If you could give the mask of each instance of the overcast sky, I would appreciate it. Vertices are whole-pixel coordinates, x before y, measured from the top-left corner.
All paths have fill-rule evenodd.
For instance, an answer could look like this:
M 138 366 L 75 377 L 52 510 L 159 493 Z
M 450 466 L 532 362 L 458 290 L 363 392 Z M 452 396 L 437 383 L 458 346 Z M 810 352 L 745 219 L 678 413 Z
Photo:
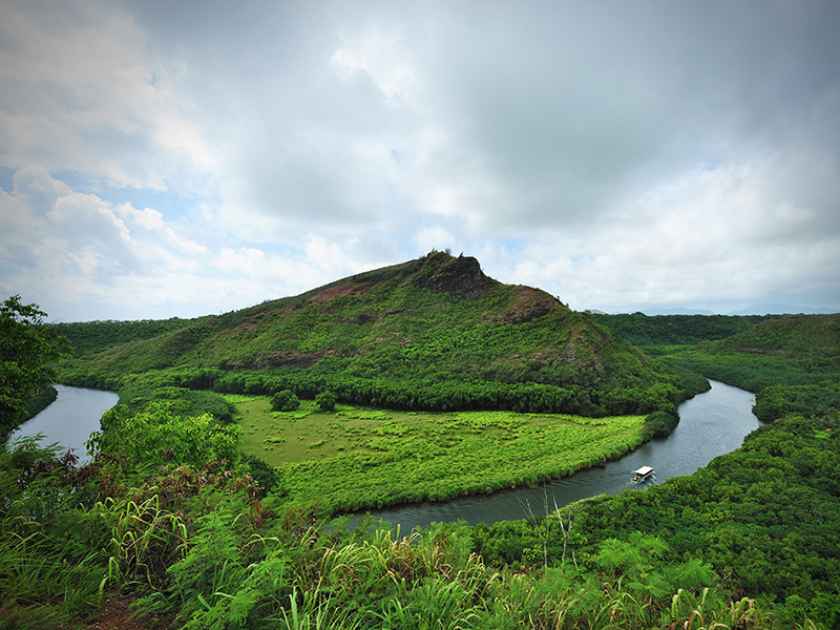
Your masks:
M 486 273 L 502 281 L 542 287 L 577 309 L 649 312 L 840 312 L 840 2 L 443 2 L 439 3 L 365 2 L 6 2 L 0 4 L 0 296 L 18 293 L 44 307 L 55 320 L 188 316 L 226 311 L 305 290 L 349 274 L 448 248 L 478 257 Z

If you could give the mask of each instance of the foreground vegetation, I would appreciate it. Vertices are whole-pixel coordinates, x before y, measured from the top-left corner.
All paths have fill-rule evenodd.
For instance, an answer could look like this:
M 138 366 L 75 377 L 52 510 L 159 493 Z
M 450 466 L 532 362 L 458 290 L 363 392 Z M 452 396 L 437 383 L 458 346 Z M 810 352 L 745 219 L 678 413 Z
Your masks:
M 694 560 L 664 563 L 669 547 L 663 540 L 639 534 L 605 541 L 592 551 L 532 563 L 525 570 L 491 564 L 475 553 L 476 540 L 470 527 L 454 525 L 438 526 L 402 539 L 386 530 L 347 532 L 322 526 L 305 514 L 285 507 L 272 496 L 264 497 L 248 476 L 213 461 L 162 467 L 157 474 L 120 492 L 104 490 L 102 482 L 115 480 L 115 464 L 77 472 L 27 443 L 15 452 L 0 454 L 0 470 L 9 500 L 2 513 L 3 538 L 0 544 L 0 579 L 3 586 L 2 618 L 7 627 L 49 627 L 94 618 L 99 604 L 107 597 L 131 597 L 137 612 L 147 616 L 143 624 L 198 628 L 280 627 L 285 628 L 521 628 L 598 628 L 667 626 L 694 627 L 718 622 L 727 627 L 766 627 L 773 619 L 752 599 L 731 600 L 708 564 Z M 19 484 L 35 467 L 40 469 L 36 480 Z M 133 477 L 124 460 L 118 478 Z M 47 498 L 55 509 L 42 509 Z
M 505 411 L 441 413 L 400 412 L 340 405 L 335 412 L 321 412 L 311 400 L 292 411 L 272 411 L 269 398 L 234 396 L 227 399 L 236 403 L 243 451 L 279 468 L 282 487 L 291 499 L 309 504 L 314 502 L 331 510 L 356 510 L 424 500 L 442 500 L 464 494 L 484 493 L 538 482 L 550 477 L 564 476 L 591 465 L 619 457 L 645 441 L 645 416 L 598 418 L 544 414 L 522 414 Z

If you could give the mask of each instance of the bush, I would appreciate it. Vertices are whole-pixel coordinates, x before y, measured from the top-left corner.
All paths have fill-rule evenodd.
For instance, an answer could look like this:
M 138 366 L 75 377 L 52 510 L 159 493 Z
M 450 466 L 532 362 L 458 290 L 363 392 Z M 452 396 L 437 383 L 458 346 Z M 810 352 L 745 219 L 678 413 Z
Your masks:
M 316 396 L 315 402 L 322 411 L 332 411 L 335 409 L 336 401 L 336 397 L 334 393 L 330 391 L 323 391 Z
M 272 409 L 279 411 L 292 411 L 296 409 L 300 406 L 300 401 L 296 395 L 289 390 L 281 390 L 272 395 L 271 402 Z
M 655 438 L 664 438 L 671 434 L 679 422 L 679 417 L 676 413 L 669 411 L 657 411 L 650 414 L 645 419 L 644 430 L 647 436 Z
M 233 421 L 234 407 L 219 394 L 209 391 L 187 389 L 182 387 L 166 386 L 156 387 L 138 379 L 130 385 L 120 388 L 120 399 L 133 412 L 138 412 L 154 401 L 168 401 L 170 411 L 177 415 L 188 417 L 209 413 L 222 422 L 229 423 Z
M 286 492 L 276 488 L 280 479 L 276 469 L 257 457 L 247 455 L 243 457 L 244 463 L 248 466 L 251 476 L 255 480 L 262 490 L 264 494 L 274 489 L 275 496 L 284 496 Z

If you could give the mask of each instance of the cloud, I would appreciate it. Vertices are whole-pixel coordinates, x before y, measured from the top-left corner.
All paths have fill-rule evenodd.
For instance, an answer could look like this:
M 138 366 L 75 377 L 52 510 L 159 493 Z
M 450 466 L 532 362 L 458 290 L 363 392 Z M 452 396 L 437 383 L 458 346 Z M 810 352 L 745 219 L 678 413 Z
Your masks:
M 428 251 L 432 249 L 442 250 L 453 247 L 455 243 L 455 239 L 450 232 L 439 226 L 432 226 L 420 229 L 416 234 L 415 239 L 420 248 L 424 251 Z
M 0 165 L 14 172 L 14 191 L 3 191 L 2 259 L 7 270 L 2 289 L 64 282 L 57 292 L 41 291 L 46 308 L 91 317 L 100 312 L 135 314 L 199 313 L 284 295 L 351 273 L 447 246 L 476 256 L 500 279 L 539 285 L 579 308 L 750 310 L 774 304 L 790 308 L 840 308 L 840 288 L 831 271 L 840 264 L 840 82 L 836 3 L 703 4 L 543 3 L 489 6 L 321 3 L 317 6 L 244 4 L 236 9 L 208 3 L 81 3 L 60 6 L 27 2 L 8 4 L 0 30 Z M 84 296 L 97 296 L 97 307 L 84 308 Z
M 160 62 L 146 44 L 145 37 L 130 14 L 119 11 L 110 3 L 71 3 L 58 6 L 52 3 L 24 2 L 5 5 L 0 30 L 0 80 L 5 86 L 0 101 L 0 163 L 15 168 L 35 166 L 52 170 L 66 169 L 84 172 L 114 186 L 165 188 L 175 183 L 171 175 L 181 168 L 212 168 L 215 162 L 196 125 L 191 121 L 189 100 L 172 92 L 176 69 Z
M 224 311 L 280 296 L 301 292 L 344 275 L 377 267 L 388 261 L 367 262 L 342 245 L 318 236 L 306 237 L 297 249 L 278 253 L 251 247 L 217 247 L 187 237 L 167 221 L 160 211 L 150 208 L 138 209 L 127 203 L 113 204 L 91 193 L 80 193 L 43 171 L 29 170 L 14 174 L 12 191 L 0 193 L 0 292 L 23 293 L 25 298 L 49 306 L 53 319 L 185 316 Z

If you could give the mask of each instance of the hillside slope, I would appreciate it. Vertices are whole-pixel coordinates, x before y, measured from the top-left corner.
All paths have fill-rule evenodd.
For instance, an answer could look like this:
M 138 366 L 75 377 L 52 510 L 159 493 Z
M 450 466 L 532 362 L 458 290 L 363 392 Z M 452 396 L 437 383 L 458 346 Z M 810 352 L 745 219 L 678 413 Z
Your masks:
M 349 277 L 294 297 L 275 300 L 224 315 L 191 320 L 155 336 L 129 341 L 77 359 L 71 368 L 107 374 L 124 374 L 171 368 L 217 368 L 222 370 L 361 379 L 425 386 L 452 383 L 540 384 L 568 388 L 579 401 L 581 397 L 602 411 L 624 412 L 656 408 L 663 399 L 677 399 L 683 390 L 679 375 L 663 368 L 627 343 L 618 340 L 586 314 L 573 311 L 545 292 L 524 286 L 506 285 L 487 277 L 474 257 L 456 257 L 434 251 L 422 258 Z
M 809 413 L 825 414 L 838 407 L 840 395 L 840 315 L 775 315 L 742 317 L 722 316 L 647 316 L 637 313 L 630 315 L 600 315 L 595 317 L 617 336 L 641 345 L 662 363 L 747 389 L 758 394 L 754 411 L 761 420 L 770 421 L 788 414 Z
M 818 357 L 833 363 L 836 367 L 840 367 L 840 315 L 788 315 L 766 320 L 736 334 L 717 341 L 712 347 L 717 350 L 792 357 L 802 360 L 811 357 Z
M 617 336 L 630 343 L 641 346 L 647 346 L 663 344 L 691 344 L 725 338 L 748 330 L 755 324 L 776 316 L 688 315 L 648 315 L 639 312 L 630 314 L 593 314 L 593 319 L 608 328 Z

